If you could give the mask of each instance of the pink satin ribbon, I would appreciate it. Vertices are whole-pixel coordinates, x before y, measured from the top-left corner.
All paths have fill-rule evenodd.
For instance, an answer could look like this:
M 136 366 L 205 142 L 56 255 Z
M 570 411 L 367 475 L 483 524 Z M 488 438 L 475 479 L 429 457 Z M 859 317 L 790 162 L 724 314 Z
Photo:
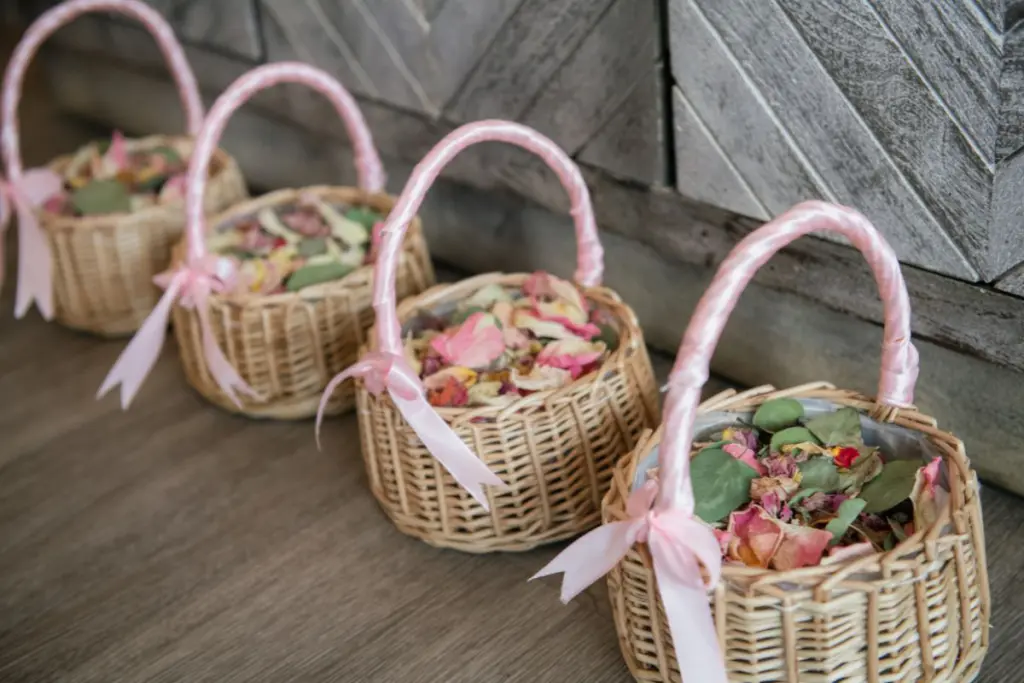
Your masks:
M 367 390 L 377 396 L 386 390 L 404 418 L 430 452 L 485 510 L 490 510 L 482 485 L 505 487 L 504 482 L 483 463 L 449 427 L 426 399 L 420 380 L 404 358 L 395 354 L 374 351 L 366 353 L 358 362 L 332 379 L 327 386 L 321 399 L 316 420 L 316 436 L 318 447 L 320 443 L 319 434 L 324 412 L 330 398 L 340 383 L 350 378 L 360 378 L 364 380 Z
M 209 315 L 209 294 L 230 288 L 236 274 L 235 265 L 230 259 L 210 256 L 194 265 L 185 264 L 154 277 L 154 282 L 165 289 L 165 293 L 107 375 L 97 395 L 99 399 L 119 384 L 121 385 L 121 403 L 123 410 L 128 407 L 159 356 L 165 339 L 171 309 L 175 301 L 180 299 L 181 306 L 196 309 L 199 318 L 204 356 L 207 367 L 218 386 L 237 406 L 241 407 L 238 392 L 259 400 L 259 395 L 245 383 L 218 346 Z
M 38 212 L 46 200 L 62 190 L 62 181 L 59 175 L 47 169 L 31 169 L 9 181 L 0 180 L 0 285 L 3 281 L 5 261 L 3 246 L 3 238 L 13 212 L 17 214 L 19 236 L 18 271 L 15 317 L 22 318 L 34 301 L 45 320 L 51 320 L 54 315 L 52 276 L 52 262 L 49 244 L 40 226 Z
M 672 635 L 682 679 L 699 683 L 727 683 L 727 676 L 710 612 L 707 592 L 715 587 L 720 579 L 722 562 L 720 546 L 712 530 L 694 517 L 691 510 L 676 509 L 660 512 L 652 508 L 658 491 L 656 482 L 648 481 L 629 496 L 626 509 L 630 519 L 600 526 L 581 537 L 557 556 L 530 580 L 563 572 L 561 599 L 565 604 L 613 569 L 636 543 L 647 543 L 651 553 L 659 591 Z M 701 570 L 702 566 L 707 575 L 706 582 Z

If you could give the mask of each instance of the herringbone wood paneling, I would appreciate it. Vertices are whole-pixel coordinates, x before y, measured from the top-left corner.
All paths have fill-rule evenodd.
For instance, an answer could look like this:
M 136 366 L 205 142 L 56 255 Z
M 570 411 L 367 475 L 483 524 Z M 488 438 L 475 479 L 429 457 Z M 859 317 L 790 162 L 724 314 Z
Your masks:
M 852 205 L 867 213 L 885 232 L 904 262 L 970 281 L 994 282 L 1024 259 L 1024 212 L 1019 189 L 1024 181 L 1024 162 L 1015 156 L 1024 142 L 1024 83 L 1019 62 L 1024 56 L 1014 16 L 1023 3 L 998 0 L 837 0 L 827 3 L 810 0 L 669 0 L 678 189 L 686 195 L 755 217 L 767 218 L 800 200 L 815 196 Z

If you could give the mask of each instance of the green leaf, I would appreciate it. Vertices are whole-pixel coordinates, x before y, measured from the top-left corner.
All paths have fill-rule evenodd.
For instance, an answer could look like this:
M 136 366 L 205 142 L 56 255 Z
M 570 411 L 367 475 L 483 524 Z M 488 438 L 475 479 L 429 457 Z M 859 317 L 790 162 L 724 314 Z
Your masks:
M 891 534 L 888 534 L 883 542 L 883 550 L 887 552 L 891 550 L 895 547 L 897 540 L 895 536 Z
M 884 465 L 880 474 L 866 485 L 861 492 L 861 496 L 867 503 L 864 512 L 873 513 L 881 513 L 898 505 L 910 497 L 920 463 L 912 460 L 894 460 Z
M 789 427 L 775 433 L 771 438 L 769 448 L 770 452 L 779 452 L 782 446 L 800 444 L 809 442 L 817 444 L 818 441 L 810 431 L 803 427 Z
M 755 470 L 720 449 L 704 449 L 691 459 L 691 478 L 696 501 L 695 514 L 706 522 L 713 523 L 720 521 L 734 511 L 750 501 L 750 482 L 760 476 Z
M 295 271 L 288 279 L 285 287 L 290 291 L 298 291 L 309 286 L 340 279 L 355 269 L 345 264 L 331 262 L 314 265 L 307 265 Z
M 861 428 L 859 414 L 854 408 L 845 407 L 834 412 L 811 419 L 805 425 L 822 443 L 828 446 L 857 444 L 862 442 Z
M 71 196 L 71 201 L 77 213 L 84 216 L 120 213 L 128 213 L 131 207 L 130 196 L 126 187 L 120 182 L 113 178 L 107 180 L 95 180 L 73 192 Z
M 887 519 L 888 522 L 893 534 L 897 541 L 901 542 L 907 539 L 907 535 L 902 525 L 891 519 Z
M 826 492 L 836 491 L 840 485 L 840 478 L 838 470 L 832 459 L 826 456 L 815 456 L 797 465 L 803 477 L 800 483 L 802 488 L 814 488 Z
M 167 146 L 155 147 L 150 154 L 162 156 L 171 165 L 181 164 L 182 158 L 178 151 L 171 147 Z
M 164 184 L 168 180 L 169 176 L 162 174 L 158 174 L 140 182 L 135 182 L 134 187 L 136 192 L 154 192 L 160 189 Z
M 816 493 L 825 493 L 820 489 L 812 487 L 802 488 L 799 490 L 789 499 L 788 503 L 791 507 L 804 499 Z
M 617 330 L 611 325 L 602 323 L 597 325 L 601 333 L 593 341 L 602 341 L 609 350 L 615 350 L 619 344 L 619 335 Z
M 752 422 L 758 428 L 771 432 L 776 432 L 788 427 L 796 425 L 798 421 L 804 414 L 804 408 L 797 400 L 789 398 L 772 399 L 762 404 L 755 413 Z
M 832 533 L 833 537 L 832 544 L 838 543 L 845 534 L 848 529 L 865 507 L 866 503 L 863 499 L 857 498 L 848 498 L 841 503 L 836 515 L 826 526 L 826 530 Z
M 327 250 L 326 239 L 322 237 L 317 237 L 313 238 L 304 238 L 298 245 L 298 251 L 299 255 L 307 258 L 325 253 Z
M 368 230 L 372 230 L 373 226 L 378 222 L 384 220 L 384 216 L 372 209 L 365 207 L 354 207 L 347 210 L 344 215 L 348 219 L 360 224 Z

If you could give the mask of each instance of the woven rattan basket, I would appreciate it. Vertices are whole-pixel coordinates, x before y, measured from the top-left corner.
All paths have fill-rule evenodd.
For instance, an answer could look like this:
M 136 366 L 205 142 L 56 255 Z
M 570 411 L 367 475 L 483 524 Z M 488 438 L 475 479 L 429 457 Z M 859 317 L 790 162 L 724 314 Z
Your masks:
M 326 383 L 356 357 L 369 321 L 373 267 L 361 266 L 342 279 L 274 295 L 219 293 L 236 274 L 236 261 L 206 252 L 206 219 L 200 206 L 210 157 L 233 112 L 261 90 L 282 83 L 302 83 L 326 95 L 341 116 L 353 141 L 360 189 L 324 186 L 280 191 L 242 203 L 209 220 L 211 226 L 296 200 L 300 194 L 310 194 L 388 212 L 396 200 L 382 192 L 385 177 L 369 131 L 354 99 L 339 82 L 322 70 L 298 62 L 281 62 L 255 68 L 235 81 L 215 102 L 200 133 L 189 169 L 186 203 L 187 223 L 185 240 L 178 246 L 174 265 L 165 276 L 167 293 L 153 320 L 167 319 L 174 299 L 181 299 L 173 311 L 175 332 L 188 381 L 203 397 L 228 410 L 256 418 L 296 419 L 314 416 Z M 121 357 L 101 389 L 101 395 L 121 381 L 123 403 L 130 401 L 155 355 L 159 342 L 144 328 Z M 401 290 L 414 294 L 433 284 L 434 275 L 418 221 L 404 244 L 399 264 Z M 341 396 L 327 408 L 334 413 L 352 406 L 352 394 Z
M 746 238 L 729 257 L 697 309 L 672 376 L 663 427 L 648 435 L 616 468 L 612 486 L 603 503 L 604 535 L 613 536 L 639 522 L 645 529 L 616 548 L 621 558 L 587 556 L 584 538 L 539 574 L 566 571 L 565 599 L 608 568 L 608 586 L 623 658 L 638 682 L 838 683 L 896 681 L 974 681 L 988 646 L 990 604 L 978 486 L 961 442 L 911 405 L 918 357 L 909 342 L 909 307 L 896 256 L 861 215 L 840 207 L 809 201 Z M 950 501 L 933 526 L 921 529 L 888 552 L 796 570 L 779 571 L 726 564 L 717 583 L 713 578 L 717 568 L 700 558 L 704 570 L 696 579 L 712 584 L 706 595 L 679 575 L 677 557 L 699 555 L 700 540 L 687 539 L 680 531 L 691 514 L 688 463 L 696 424 L 715 416 L 746 416 L 764 401 L 783 396 L 858 409 L 880 430 L 902 429 L 905 437 L 943 458 Z M 739 293 L 759 266 L 781 246 L 812 230 L 840 232 L 867 254 L 886 302 L 886 329 L 879 400 L 817 382 L 781 392 L 766 386 L 742 393 L 724 392 L 695 409 L 714 346 Z M 658 501 L 649 513 L 628 504 L 643 479 L 636 471 L 659 465 Z
M 377 322 L 364 366 L 350 373 L 364 376 L 357 391 L 362 450 L 372 492 L 400 531 L 435 545 L 472 552 L 519 551 L 577 535 L 600 523 L 600 501 L 608 487 L 613 464 L 657 418 L 657 392 L 641 330 L 631 310 L 611 291 L 598 285 L 601 273 L 601 252 L 586 187 L 575 166 L 555 144 L 525 126 L 498 121 L 467 124 L 449 135 L 418 165 L 386 226 L 375 299 Z M 526 275 L 487 274 L 453 285 L 441 285 L 394 308 L 388 262 L 406 223 L 441 168 L 466 146 L 485 140 L 510 141 L 540 155 L 553 167 L 570 192 L 581 250 L 577 279 L 587 300 L 613 315 L 621 341 L 599 369 L 558 390 L 539 392 L 502 407 L 432 408 L 426 405 L 419 380 L 402 373 L 411 373 L 401 356 L 400 324 L 419 312 L 464 299 L 485 284 L 521 285 Z M 452 472 L 452 465 L 438 461 L 458 448 L 479 467 L 480 462 L 505 482 L 507 489 L 481 489 Z M 423 413 L 433 416 L 433 430 L 456 440 L 452 447 L 424 433 Z M 399 396 L 403 379 L 409 380 L 409 394 L 419 393 L 416 405 Z
M 242 398 L 242 412 L 250 416 L 282 419 L 307 418 L 315 414 L 322 393 L 329 379 L 356 361 L 374 317 L 371 307 L 373 268 L 365 265 L 340 280 L 291 293 L 236 299 L 213 294 L 208 301 L 215 339 L 242 377 L 265 401 Z M 204 362 L 202 332 L 196 310 L 176 307 L 173 314 L 174 330 L 188 382 L 210 401 L 231 412 L 239 409 L 220 388 Z M 312 194 L 328 201 L 370 207 L 386 215 L 394 207 L 394 197 L 346 187 L 324 187 L 282 190 L 242 203 L 210 221 L 214 224 L 254 213 L 265 207 L 294 203 L 300 195 Z M 419 220 L 415 219 L 405 240 L 398 269 L 397 291 L 401 297 L 421 292 L 434 283 L 434 274 Z M 355 388 L 347 385 L 333 395 L 327 411 L 334 415 L 348 410 L 355 405 Z
M 19 215 L 20 247 L 17 315 L 24 315 L 34 298 L 44 317 L 74 328 L 105 336 L 121 336 L 134 332 L 159 300 L 160 292 L 151 280 L 169 265 L 173 245 L 181 238 L 185 220 L 184 201 L 149 207 L 133 213 L 80 217 L 54 215 L 38 208 L 38 200 L 31 216 Z M 156 11 L 135 0 L 70 0 L 44 13 L 27 31 L 8 65 L 3 88 L 3 145 L 8 177 L 12 188 L 41 171 L 22 172 L 16 114 L 21 88 L 29 62 L 43 42 L 61 26 L 84 13 L 99 11 L 119 12 L 139 20 L 153 33 L 170 65 L 184 103 L 190 132 L 194 136 L 203 122 L 203 109 L 195 79 L 169 26 Z M 205 209 L 215 213 L 247 197 L 246 186 L 235 160 L 219 149 L 210 167 L 209 189 L 205 197 Z M 128 142 L 130 150 L 170 146 L 186 157 L 193 150 L 191 137 L 153 136 Z M 72 157 L 67 155 L 48 164 L 47 168 L 61 177 Z

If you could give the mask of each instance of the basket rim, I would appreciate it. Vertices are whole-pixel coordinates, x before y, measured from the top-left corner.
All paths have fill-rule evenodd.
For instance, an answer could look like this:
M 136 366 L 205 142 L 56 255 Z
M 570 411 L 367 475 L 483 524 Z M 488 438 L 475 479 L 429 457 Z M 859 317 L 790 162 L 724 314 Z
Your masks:
M 634 312 L 613 290 L 603 286 L 581 288 L 585 296 L 605 306 L 621 324 L 619 345 L 605 360 L 600 367 L 562 387 L 537 392 L 517 399 L 508 405 L 497 406 L 447 407 L 431 407 L 447 422 L 460 421 L 479 417 L 501 419 L 535 404 L 544 404 L 557 397 L 587 394 L 587 388 L 597 384 L 602 376 L 628 362 L 629 358 L 626 354 L 644 346 L 644 337 Z M 506 273 L 492 272 L 477 275 L 451 283 L 439 284 L 415 296 L 402 300 L 397 307 L 398 320 L 403 323 L 423 308 L 456 298 L 460 298 L 464 290 L 476 290 L 483 284 L 496 282 L 500 284 L 517 284 L 529 277 L 530 273 Z M 367 332 L 368 344 L 364 344 L 360 350 L 360 356 L 376 346 L 375 324 Z M 381 395 L 380 400 L 391 400 L 385 395 Z
M 93 227 L 103 227 L 128 219 L 141 222 L 169 212 L 184 211 L 184 197 L 167 204 L 160 204 L 146 207 L 138 211 L 107 214 L 92 216 L 63 216 L 39 209 L 42 226 L 52 230 L 85 229 Z M 209 183 L 218 182 L 237 165 L 235 159 L 219 146 L 215 151 Z M 139 138 L 128 138 L 131 144 L 142 147 L 157 146 L 159 142 L 171 141 L 192 146 L 195 140 L 192 136 L 182 135 L 154 134 Z M 76 152 L 59 156 L 47 163 L 45 167 L 61 175 L 64 168 L 71 162 L 80 147 Z
M 345 201 L 355 204 L 368 205 L 386 213 L 392 210 L 398 198 L 388 193 L 374 193 L 350 186 L 338 186 L 321 184 L 294 188 L 284 188 L 242 201 L 208 219 L 211 225 L 217 225 L 235 218 L 253 213 L 265 207 L 291 203 L 300 195 L 310 193 L 320 196 L 339 196 Z M 370 285 L 376 263 L 369 263 L 360 266 L 341 278 L 293 292 L 285 292 L 269 295 L 247 293 L 228 296 L 212 291 L 209 298 L 211 304 L 240 308 L 260 308 L 306 301 L 315 301 L 357 286 Z M 403 252 L 414 249 L 414 243 L 422 238 L 422 223 L 418 214 L 410 223 L 403 241 Z M 187 234 L 173 249 L 171 269 L 183 262 L 187 244 Z
M 952 528 L 945 532 L 959 513 L 978 503 L 976 488 L 971 495 L 954 495 L 952 489 L 973 488 L 971 478 L 975 475 L 964 453 L 963 443 L 951 433 L 937 429 L 935 418 L 911 409 L 887 410 L 885 417 L 890 421 L 919 432 L 938 447 L 949 471 L 951 494 L 937 520 L 929 527 L 917 530 L 890 550 L 814 566 L 783 571 L 722 563 L 722 578 L 763 585 L 786 583 L 806 584 L 809 580 L 821 579 L 824 585 L 818 587 L 827 590 L 852 574 L 879 572 L 884 559 L 897 561 L 902 557 L 932 546 L 942 539 L 962 537 L 965 533 Z M 814 382 L 779 391 L 769 384 L 741 392 L 726 390 L 702 402 L 698 412 L 740 410 L 740 404 L 746 407 L 779 397 L 822 398 L 866 412 L 879 407 L 875 400 L 856 391 L 839 389 L 826 382 Z M 612 486 L 602 502 L 602 514 L 606 522 L 625 519 L 625 504 L 637 465 L 661 440 L 664 428 L 662 424 L 642 437 L 634 449 L 622 457 L 615 467 Z M 649 551 L 644 543 L 637 543 L 646 562 L 650 562 Z M 953 480 L 958 473 L 965 481 Z M 972 477 L 962 477 L 966 472 Z

